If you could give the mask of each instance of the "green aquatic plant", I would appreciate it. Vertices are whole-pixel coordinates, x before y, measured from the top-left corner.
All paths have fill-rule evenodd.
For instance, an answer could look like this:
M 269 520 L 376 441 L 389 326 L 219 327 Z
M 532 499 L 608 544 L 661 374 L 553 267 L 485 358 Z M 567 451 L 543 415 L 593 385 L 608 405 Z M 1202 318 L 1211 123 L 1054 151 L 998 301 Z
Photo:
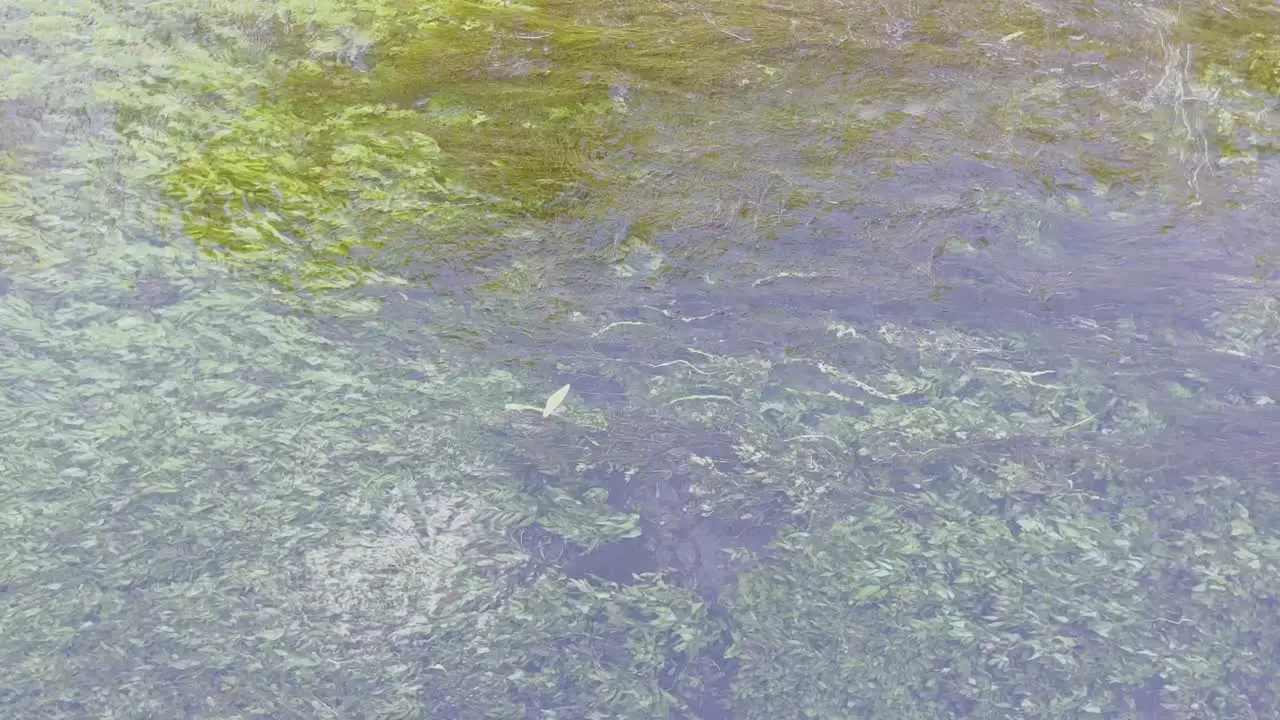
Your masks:
M 625 514 L 617 513 L 608 504 L 608 490 L 599 487 L 588 489 L 580 500 L 563 491 L 551 490 L 548 498 L 555 508 L 539 519 L 543 528 L 583 548 L 588 552 L 610 542 L 640 536 L 639 517 L 633 513 Z

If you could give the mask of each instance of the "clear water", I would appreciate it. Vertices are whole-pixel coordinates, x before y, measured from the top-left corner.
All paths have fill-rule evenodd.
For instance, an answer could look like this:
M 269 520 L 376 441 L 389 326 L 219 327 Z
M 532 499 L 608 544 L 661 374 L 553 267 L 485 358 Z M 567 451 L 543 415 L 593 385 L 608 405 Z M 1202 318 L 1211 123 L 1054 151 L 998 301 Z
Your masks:
M 556 18 L 638 31 L 630 47 L 669 58 L 647 67 L 620 55 L 605 100 L 615 115 L 581 172 L 530 212 L 496 214 L 486 227 L 440 221 L 442 199 L 421 198 L 421 227 L 361 195 L 345 226 L 295 222 L 316 244 L 352 242 L 350 253 L 213 251 L 198 232 L 201 211 L 165 182 L 215 150 L 208 136 L 172 141 L 203 122 L 244 133 L 241 114 L 183 114 L 208 99 L 193 89 L 235 74 L 264 107 L 313 80 L 303 69 L 259 73 L 218 60 L 217 47 L 254 47 L 300 58 L 299 42 L 336 78 L 400 73 L 363 15 L 273 27 L 269 3 L 210 7 L 6 5 L 3 224 L 0 276 L 0 491 L 1 705 L 10 717 L 858 717 L 1268 717 L 1280 707 L 1276 668 L 1280 366 L 1274 88 L 1266 86 L 1267 38 L 1280 38 L 1276 8 L 1248 3 L 1202 11 L 1177 5 L 944 3 L 546 6 Z M 540 77 L 539 32 L 527 31 L 493 50 L 496 78 Z M 319 118 L 356 100 L 319 95 Z M 565 383 L 571 392 L 548 418 L 539 409 Z M 393 181 L 369 176 L 342 198 Z M 465 143 L 444 133 L 441 149 L 462 156 Z M 515 166 L 528 150 L 481 159 Z

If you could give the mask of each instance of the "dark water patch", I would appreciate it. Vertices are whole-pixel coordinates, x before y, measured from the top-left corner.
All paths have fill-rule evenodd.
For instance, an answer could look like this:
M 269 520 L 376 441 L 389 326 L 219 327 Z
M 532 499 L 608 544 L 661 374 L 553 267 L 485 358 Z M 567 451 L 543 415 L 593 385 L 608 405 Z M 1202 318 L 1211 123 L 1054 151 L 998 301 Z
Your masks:
M 733 582 L 739 569 L 732 556 L 739 550 L 760 552 L 775 532 L 759 520 L 721 517 L 710 503 L 714 498 L 699 500 L 691 480 L 680 472 L 681 466 L 694 451 L 681 446 L 665 453 L 675 463 L 673 469 L 651 474 L 642 481 L 630 483 L 623 494 L 622 507 L 640 514 L 644 534 L 660 567 L 674 571 L 690 586 L 713 603 Z M 766 510 L 758 512 L 757 519 L 771 514 Z
M 570 577 L 591 578 L 621 585 L 633 583 L 636 576 L 659 571 L 662 569 L 656 554 L 646 538 L 640 537 L 614 541 L 590 552 L 571 554 L 566 557 L 565 571 Z
M 618 380 L 597 374 L 582 372 L 560 374 L 556 377 L 555 383 L 563 382 L 570 385 L 575 393 L 583 397 L 587 404 L 598 407 L 613 407 L 617 404 L 625 402 L 627 397 L 625 385 Z
M 1152 458 L 1147 462 L 1158 463 L 1157 467 L 1189 473 L 1211 469 L 1215 472 L 1237 477 L 1262 479 L 1271 476 L 1280 466 L 1280 440 L 1273 431 L 1280 423 L 1280 414 L 1273 406 L 1261 412 L 1244 404 L 1236 408 L 1222 408 L 1215 411 L 1202 410 L 1193 416 L 1172 417 L 1168 430 L 1153 438 L 1149 446 L 1140 450 L 1138 456 Z M 1195 457 L 1187 457 L 1184 448 L 1196 448 Z
M 725 521 L 695 509 L 689 481 L 673 474 L 694 450 L 729 461 L 730 451 L 713 438 L 684 438 L 687 443 L 653 454 L 677 440 L 673 437 L 652 437 L 640 441 L 651 461 L 643 472 L 630 476 L 614 473 L 609 477 L 595 478 L 592 483 L 609 488 L 609 504 L 619 511 L 639 513 L 644 531 L 639 537 L 620 539 L 589 550 L 567 542 L 536 524 L 520 531 L 519 542 L 541 568 L 555 567 L 569 577 L 584 579 L 603 589 L 633 585 L 647 576 L 662 575 L 702 596 L 708 605 L 708 627 L 720 627 L 710 643 L 695 654 L 670 653 L 656 679 L 662 689 L 680 699 L 683 710 L 674 710 L 672 717 L 706 720 L 735 717 L 732 708 L 733 685 L 738 669 L 738 661 L 727 654 L 733 643 L 732 616 L 717 598 L 731 587 L 738 568 L 745 567 L 743 559 L 734 561 L 731 554 L 762 552 L 774 533 L 770 527 Z M 626 452 L 612 452 L 610 456 L 626 456 Z
M 747 559 L 762 551 L 775 534 L 772 528 L 758 523 L 734 522 L 712 516 L 698 508 L 688 479 L 669 474 L 655 482 L 639 482 L 617 490 L 622 506 L 641 514 L 644 543 L 620 548 L 621 555 L 603 557 L 624 568 L 648 567 L 669 574 L 708 602 L 710 619 L 724 627 L 718 638 L 694 657 L 675 655 L 669 657 L 663 685 L 683 698 L 689 713 L 677 712 L 672 717 L 708 720 L 735 717 L 733 706 L 733 687 L 738 671 L 738 661 L 727 654 L 733 643 L 733 622 L 731 612 L 719 601 L 722 594 L 731 590 L 739 571 L 749 566 Z M 682 678 L 698 677 L 697 692 L 677 693 Z M 676 448 L 666 454 L 676 459 L 690 450 Z

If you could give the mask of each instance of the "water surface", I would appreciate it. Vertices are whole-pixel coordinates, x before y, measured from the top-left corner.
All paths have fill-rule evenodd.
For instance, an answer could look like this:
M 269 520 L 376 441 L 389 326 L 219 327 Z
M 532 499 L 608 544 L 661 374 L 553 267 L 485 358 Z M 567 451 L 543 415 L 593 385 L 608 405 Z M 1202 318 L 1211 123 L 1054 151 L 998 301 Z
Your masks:
M 1259 718 L 1278 713 L 1280 470 L 1276 126 L 1280 17 L 1275 4 L 814 2 L 457 4 L 237 1 L 185 9 L 163 4 L 9 2 L 5 4 L 0 235 L 1 604 L 0 703 L 11 717 L 870 718 Z M 564 403 L 544 414 L 548 397 L 568 383 Z

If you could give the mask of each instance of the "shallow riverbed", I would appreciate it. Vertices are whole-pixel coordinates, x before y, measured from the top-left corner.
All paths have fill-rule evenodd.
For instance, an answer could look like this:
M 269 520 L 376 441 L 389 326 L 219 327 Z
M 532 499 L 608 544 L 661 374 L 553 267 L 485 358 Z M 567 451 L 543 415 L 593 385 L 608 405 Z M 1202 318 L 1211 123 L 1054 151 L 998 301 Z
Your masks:
M 1263 718 L 1279 713 L 1280 400 L 1280 166 L 1276 163 L 1280 14 L 1275 3 L 1240 2 L 1199 9 L 1172 3 L 807 2 L 425 3 L 390 0 L 228 0 L 204 4 L 0 2 L 0 178 L 0 606 L 0 707 L 8 717 L 681 718 Z

